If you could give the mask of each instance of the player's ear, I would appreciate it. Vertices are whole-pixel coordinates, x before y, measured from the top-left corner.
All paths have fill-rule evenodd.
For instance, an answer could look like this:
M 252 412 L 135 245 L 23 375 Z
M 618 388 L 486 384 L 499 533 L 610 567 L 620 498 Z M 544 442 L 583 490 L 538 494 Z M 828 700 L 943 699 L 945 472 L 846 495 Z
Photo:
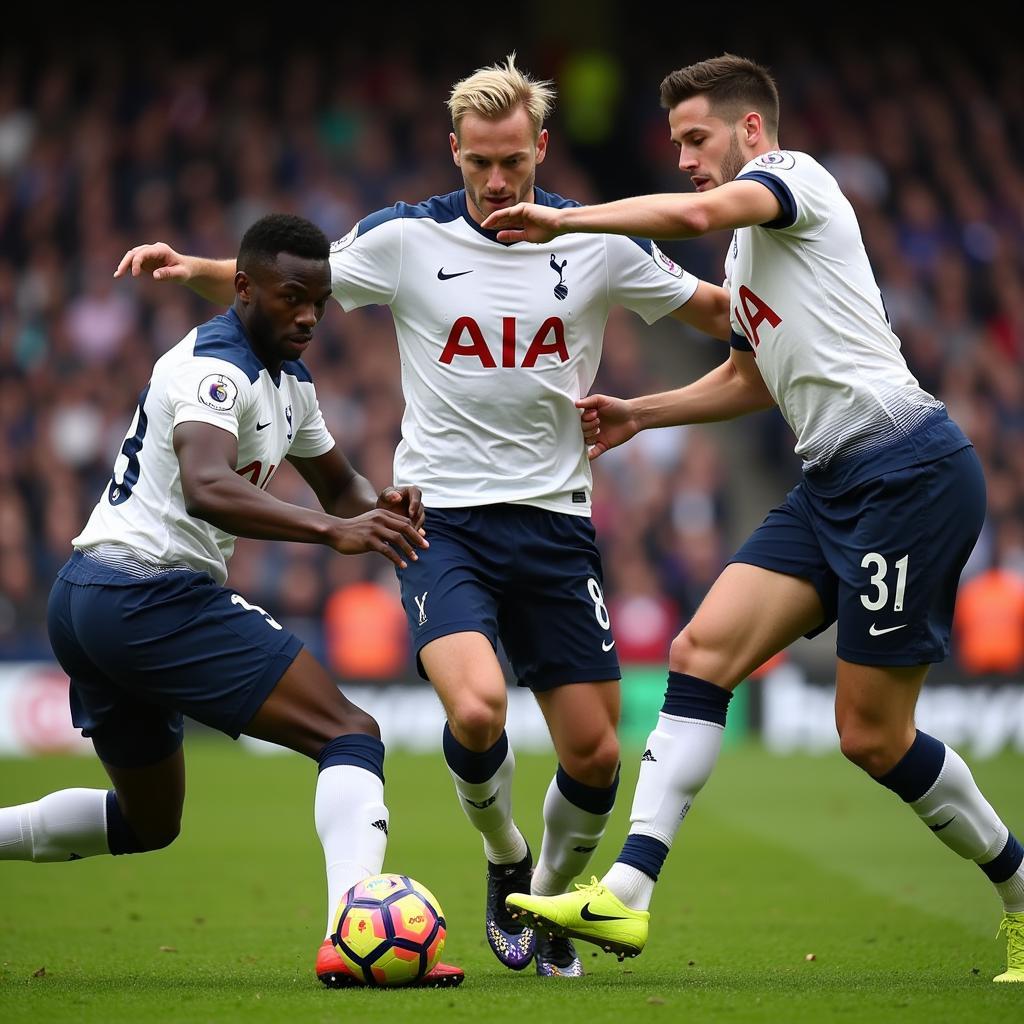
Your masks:
M 454 163 L 461 168 L 461 163 L 459 149 L 459 142 L 457 134 L 452 131 L 449 136 L 450 145 Z
M 236 295 L 245 303 L 249 303 L 252 298 L 251 292 L 253 282 L 246 272 L 242 271 L 237 271 L 234 280 L 234 284 Z
M 547 129 L 541 129 L 536 142 L 536 163 L 541 163 L 545 159 L 549 136 Z
M 744 117 L 742 126 L 746 143 L 751 146 L 755 145 L 763 138 L 764 125 L 762 115 L 756 111 L 750 111 Z

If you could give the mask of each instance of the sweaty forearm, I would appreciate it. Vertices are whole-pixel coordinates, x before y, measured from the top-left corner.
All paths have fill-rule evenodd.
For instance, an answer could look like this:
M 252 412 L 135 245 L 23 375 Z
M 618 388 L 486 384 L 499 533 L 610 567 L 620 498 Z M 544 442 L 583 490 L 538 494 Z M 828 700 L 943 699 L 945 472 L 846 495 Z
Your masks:
M 203 298 L 217 305 L 228 306 L 232 304 L 235 298 L 234 281 L 236 270 L 236 263 L 235 259 L 223 260 L 214 260 L 197 257 L 189 257 L 189 276 L 186 282 L 187 286 Z
M 727 362 L 691 384 L 673 391 L 637 398 L 630 401 L 630 410 L 641 429 L 720 421 L 731 419 L 772 406 L 772 400 L 763 387 L 756 387 L 732 369 L 731 363 Z
M 328 510 L 334 515 L 345 518 L 351 518 L 362 514 L 376 507 L 377 495 L 369 481 L 359 474 L 355 474 L 346 488 L 335 497 Z
M 193 481 L 185 488 L 186 509 L 189 514 L 235 536 L 257 539 L 314 543 L 326 543 L 335 521 L 330 515 L 281 501 L 231 471 L 220 475 Z
M 629 198 L 595 206 L 571 207 L 558 211 L 558 229 L 560 233 L 579 232 L 624 234 L 657 239 L 678 239 L 698 236 L 707 230 L 705 219 L 692 196 L 676 194 L 657 194 Z

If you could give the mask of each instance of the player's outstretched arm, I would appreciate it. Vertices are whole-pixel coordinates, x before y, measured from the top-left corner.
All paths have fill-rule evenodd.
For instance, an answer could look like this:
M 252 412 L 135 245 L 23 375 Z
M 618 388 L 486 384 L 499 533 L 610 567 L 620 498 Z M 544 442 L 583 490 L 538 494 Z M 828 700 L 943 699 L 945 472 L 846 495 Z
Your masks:
M 624 234 L 657 239 L 695 238 L 710 231 L 764 224 L 779 218 L 781 211 L 778 201 L 767 187 L 754 180 L 733 181 L 701 193 L 683 194 L 658 194 L 634 197 L 598 205 L 557 209 L 522 203 L 492 213 L 483 223 L 482 227 L 498 231 L 498 240 L 506 242 L 525 241 L 546 242 L 558 235 L 573 232 Z
M 226 306 L 234 301 L 235 260 L 212 260 L 179 254 L 163 241 L 132 247 L 122 258 L 114 272 L 114 279 L 130 274 L 133 278 L 149 272 L 155 280 L 170 281 L 186 285 L 202 297 L 216 304 Z
M 673 391 L 626 400 L 615 399 L 602 395 L 591 395 L 574 403 L 583 410 L 581 424 L 591 460 L 627 440 L 643 429 L 725 420 L 771 407 L 774 401 L 758 371 L 753 354 L 733 349 L 728 360 L 691 384 Z
M 406 559 L 417 560 L 417 549 L 427 548 L 427 543 L 409 519 L 394 512 L 372 507 L 375 499 L 370 499 L 370 510 L 351 518 L 342 518 L 280 501 L 237 474 L 234 469 L 237 458 L 237 440 L 230 432 L 203 422 L 183 422 L 174 429 L 173 442 L 180 469 L 182 489 L 188 514 L 236 536 L 324 544 L 343 554 L 378 552 L 401 568 L 407 567 Z

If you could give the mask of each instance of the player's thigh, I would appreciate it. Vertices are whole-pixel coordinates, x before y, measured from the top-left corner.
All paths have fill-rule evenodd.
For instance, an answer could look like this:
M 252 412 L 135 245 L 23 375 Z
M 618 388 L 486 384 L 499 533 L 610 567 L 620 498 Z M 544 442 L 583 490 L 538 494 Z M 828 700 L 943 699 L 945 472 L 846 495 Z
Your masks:
M 914 741 L 916 731 L 914 715 L 917 702 L 929 666 L 878 666 L 855 664 L 839 658 L 837 665 L 835 709 L 836 726 L 844 754 L 876 776 L 889 771 L 903 756 Z
M 481 734 L 499 734 L 504 727 L 507 709 L 507 691 L 504 675 L 491 640 L 480 632 L 466 631 L 443 635 L 431 641 L 420 650 L 420 659 L 426 674 L 438 694 L 456 738 L 463 743 Z M 480 743 L 473 742 L 474 749 Z
M 98 757 L 106 764 L 129 770 L 147 768 L 174 755 L 182 745 L 183 721 L 180 712 L 146 700 L 144 691 L 128 685 L 107 656 L 127 631 L 122 618 L 124 588 L 79 584 L 58 577 L 51 589 L 48 608 L 48 631 L 54 654 L 69 678 L 69 699 L 72 722 L 92 741 Z
M 981 467 L 972 447 L 929 463 L 888 473 L 832 500 L 822 509 L 823 541 L 830 564 L 839 578 L 837 650 L 840 657 L 854 664 L 911 667 L 937 662 L 947 656 L 957 587 L 961 571 L 975 544 L 985 516 L 985 488 Z
M 615 777 L 619 760 L 619 746 L 617 730 L 621 712 L 621 695 L 619 682 L 615 679 L 602 682 L 584 682 L 565 685 L 534 694 L 547 723 L 559 761 L 571 777 L 588 785 L 608 786 Z
M 825 615 L 819 590 L 809 580 L 741 562 L 733 562 L 725 567 L 689 623 L 673 642 L 669 661 L 670 669 L 704 679 L 731 690 L 763 663 L 800 637 L 815 632 Z
M 379 738 L 379 728 L 373 718 L 349 700 L 341 691 L 326 670 L 304 647 L 280 677 L 264 701 L 242 728 L 244 734 L 278 744 L 315 758 L 326 744 L 338 736 L 356 733 L 370 734 Z
M 179 746 L 173 753 L 155 763 L 136 767 L 117 766 L 103 760 L 103 766 L 112 782 L 120 808 L 132 831 L 146 849 L 156 849 L 168 845 L 179 833 L 186 788 L 184 750 Z

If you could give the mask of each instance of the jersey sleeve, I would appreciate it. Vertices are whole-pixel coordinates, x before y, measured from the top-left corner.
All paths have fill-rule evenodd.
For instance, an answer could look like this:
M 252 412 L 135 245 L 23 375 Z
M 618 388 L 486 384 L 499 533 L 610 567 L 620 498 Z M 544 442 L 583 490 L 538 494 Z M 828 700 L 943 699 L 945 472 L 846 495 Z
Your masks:
M 609 297 L 610 303 L 621 305 L 637 313 L 650 324 L 685 304 L 698 288 L 698 279 L 668 257 L 652 242 L 609 234 L 606 238 L 606 254 L 608 269 Z
M 397 291 L 402 259 L 403 241 L 403 220 L 393 209 L 381 211 L 362 220 L 345 236 L 332 244 L 330 255 L 333 295 L 346 311 L 371 304 L 386 305 L 392 302 Z
M 770 190 L 778 201 L 781 209 L 780 217 L 759 227 L 784 231 L 799 237 L 810 237 L 822 230 L 829 221 L 839 187 L 827 170 L 806 154 L 782 151 L 762 155 L 749 163 L 735 180 L 755 180 Z
M 336 442 L 327 427 L 318 402 L 314 394 L 302 422 L 297 428 L 287 454 L 302 458 L 313 458 L 324 454 L 332 449 Z
M 205 422 L 225 430 L 237 438 L 239 434 L 239 423 L 252 404 L 253 386 L 244 370 L 227 361 L 211 358 L 196 358 L 175 367 L 166 384 L 166 400 L 169 407 L 172 429 L 182 422 Z

